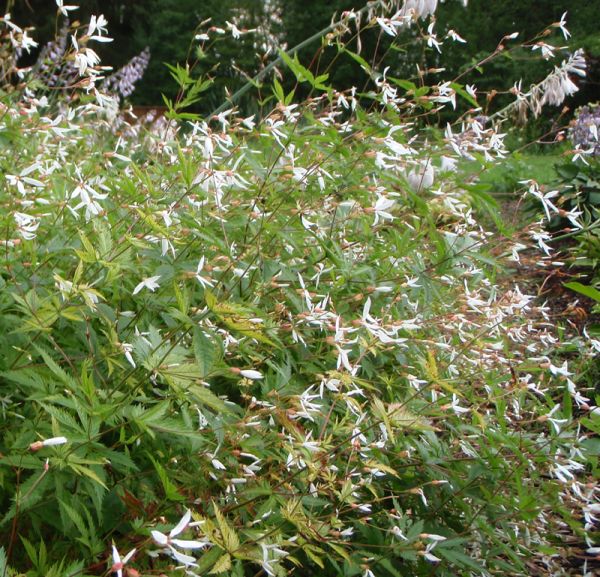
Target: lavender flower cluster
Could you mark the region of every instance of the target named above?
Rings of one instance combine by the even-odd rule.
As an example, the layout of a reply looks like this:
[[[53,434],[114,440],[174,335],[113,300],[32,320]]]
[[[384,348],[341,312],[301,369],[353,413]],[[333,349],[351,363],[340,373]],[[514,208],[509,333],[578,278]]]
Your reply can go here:
[[[580,108],[570,130],[570,136],[572,143],[577,147],[589,151],[591,156],[600,156],[600,142],[599,138],[600,128],[600,103],[593,105],[587,105]]]
[[[67,47],[67,42],[70,25],[68,20],[65,20],[55,40],[48,42],[41,50],[34,68],[38,70],[38,76],[47,86],[52,87],[61,86],[65,84],[65,76],[72,76],[75,72],[75,68],[72,62],[67,61],[65,62],[64,58]]]
[[[123,98],[126,98],[132,94],[135,88],[135,84],[142,78],[150,60],[150,50],[147,46],[141,53],[131,59],[127,64],[111,75],[107,77],[103,83],[102,88],[108,92],[118,95]]]
[[[49,87],[62,87],[68,84],[71,79],[77,75],[77,69],[73,62],[65,58],[68,46],[68,38],[70,27],[69,22],[65,20],[55,40],[48,42],[40,52],[35,68],[38,72],[38,77]],[[106,92],[126,98],[132,94],[138,81],[142,78],[150,59],[150,50],[147,46],[141,53],[131,59],[128,63],[108,77],[103,82],[102,87]]]

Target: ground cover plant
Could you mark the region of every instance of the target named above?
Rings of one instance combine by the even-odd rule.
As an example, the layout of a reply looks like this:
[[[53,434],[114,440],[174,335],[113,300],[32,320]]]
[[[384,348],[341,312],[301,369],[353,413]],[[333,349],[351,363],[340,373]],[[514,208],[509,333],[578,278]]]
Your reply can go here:
[[[29,33],[6,16],[1,20],[3,57],[0,129],[2,264],[0,283],[0,572],[3,576],[156,575],[317,575],[354,576],[592,574],[597,556],[599,414],[596,364],[600,343],[597,327],[569,322],[514,281],[510,271],[525,261],[541,271],[557,267],[556,239],[594,231],[597,215],[531,179],[520,186],[537,208],[534,219],[512,225],[479,176],[509,157],[503,139],[511,112],[537,114],[543,105],[560,105],[586,70],[583,55],[553,49],[568,32],[563,18],[524,46],[558,60],[530,91],[514,86],[515,105],[481,116],[485,95],[429,70],[410,80],[389,77],[377,57],[351,49],[364,26],[400,42],[408,30],[433,51],[460,38],[457,32],[435,35],[436,1],[376,2],[343,15],[325,39],[365,69],[365,86],[340,92],[327,87],[327,70],[306,69],[290,54],[281,53],[280,71],[312,89],[309,98],[297,103],[276,78],[262,78],[262,98],[270,98],[271,110],[263,118],[238,116],[233,99],[211,118],[201,119],[185,110],[203,93],[211,78],[192,76],[192,66],[170,68],[181,89],[165,117],[136,119],[122,111],[92,47],[109,39],[103,17],[68,28],[68,46],[61,54],[73,75],[57,87],[18,65],[19,52],[34,46]],[[573,144],[574,162],[592,163],[593,148]],[[441,108],[458,111],[454,121],[441,128],[434,122]],[[202,44],[223,33],[208,25],[194,40]],[[74,8],[58,1],[57,29]],[[556,233],[546,227],[556,215],[566,221]],[[583,277],[575,288],[594,294]]]

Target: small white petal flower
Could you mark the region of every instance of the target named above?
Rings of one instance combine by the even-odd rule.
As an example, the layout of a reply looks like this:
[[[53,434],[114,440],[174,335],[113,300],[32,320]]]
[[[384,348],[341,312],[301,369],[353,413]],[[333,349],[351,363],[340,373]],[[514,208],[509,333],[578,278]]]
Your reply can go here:
[[[45,447],[53,446],[57,446],[68,443],[68,438],[60,436],[62,437],[55,437],[43,440],[44,441],[37,441],[30,444],[29,448],[32,452],[36,452]]]
[[[151,291],[154,292],[156,288],[159,288],[158,280],[162,277],[159,275],[144,279],[137,285],[131,295],[137,295],[142,289],[146,288]]]
[[[75,5],[65,5],[63,4],[63,0],[56,0],[56,3],[59,11],[63,16],[68,17],[68,11],[70,11],[77,10],[79,7]]]
[[[130,551],[122,560],[116,547],[113,542],[112,548],[113,564],[110,570],[111,573],[116,573],[117,577],[122,577],[123,573],[122,569],[133,556],[136,552],[135,548]]]
[[[566,25],[566,20],[567,12],[564,12],[561,17],[561,20],[557,23],[556,24],[560,29],[566,41],[571,35],[571,33],[567,30]]]
[[[211,459],[211,461],[214,468],[218,470],[226,470],[226,468],[224,464],[217,459],[215,458]]]

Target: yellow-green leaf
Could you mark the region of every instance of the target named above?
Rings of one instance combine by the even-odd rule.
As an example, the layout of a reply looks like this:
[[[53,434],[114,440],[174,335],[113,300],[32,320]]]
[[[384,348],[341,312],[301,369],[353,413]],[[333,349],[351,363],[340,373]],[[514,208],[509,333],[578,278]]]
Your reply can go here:
[[[209,573],[210,574],[218,574],[226,571],[231,569],[231,556],[227,553],[226,553],[220,557],[215,564]]]

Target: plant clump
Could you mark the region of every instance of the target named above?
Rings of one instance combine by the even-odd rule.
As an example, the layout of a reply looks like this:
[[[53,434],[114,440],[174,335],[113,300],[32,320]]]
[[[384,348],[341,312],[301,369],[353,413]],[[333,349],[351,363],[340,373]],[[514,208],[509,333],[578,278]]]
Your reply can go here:
[[[500,220],[497,202],[482,187],[477,174],[508,157],[503,124],[478,120],[484,112],[476,88],[434,76],[402,81],[371,64],[342,40],[360,25],[397,40],[426,21],[422,44],[436,51],[435,2],[371,2],[366,9],[345,14],[335,33],[338,52],[365,67],[366,88],[335,90],[327,85],[328,72],[308,69],[291,53],[281,53],[280,66],[311,90],[308,99],[298,103],[276,78],[268,81],[271,107],[262,117],[245,117],[230,104],[208,119],[187,111],[211,80],[192,76],[192,67],[171,67],[181,92],[160,123],[139,122],[118,110],[117,96],[104,92],[105,72],[91,46],[108,38],[102,16],[70,33],[62,58],[76,65],[65,98],[49,99],[47,87],[12,62],[2,99],[0,158],[5,176],[1,183],[0,368],[0,571],[4,576],[149,575],[330,575],[343,576],[482,575],[587,572],[594,559],[599,504],[596,485],[599,421],[597,393],[582,367],[600,353],[600,341],[593,329],[580,334],[560,325],[547,306],[506,274],[527,253],[536,267],[547,268],[558,259],[546,223],[559,208],[550,192],[528,180],[523,192],[540,203],[539,218],[514,231]],[[442,131],[428,125],[442,109],[465,108]],[[7,16],[1,22],[4,43],[27,41]],[[583,562],[569,569],[575,554]]]

